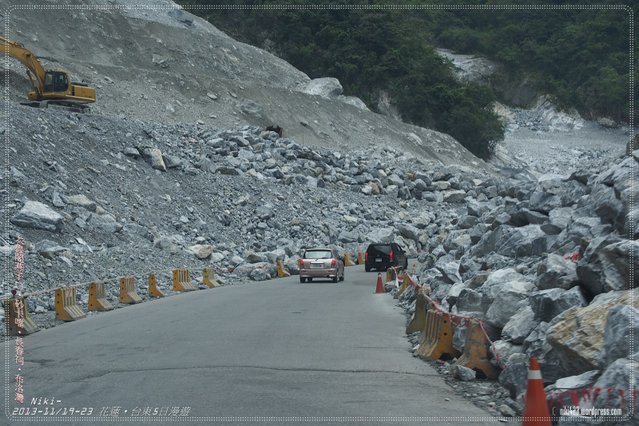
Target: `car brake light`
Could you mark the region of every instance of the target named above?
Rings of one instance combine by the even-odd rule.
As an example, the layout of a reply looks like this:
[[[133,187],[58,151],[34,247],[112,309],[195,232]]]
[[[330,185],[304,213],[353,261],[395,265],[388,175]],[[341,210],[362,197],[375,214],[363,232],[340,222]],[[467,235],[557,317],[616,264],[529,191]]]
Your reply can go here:
[[[298,261],[298,265],[301,267],[303,267],[304,263],[304,260],[303,259],[299,259]]]
[[[391,249],[390,254],[390,261],[392,262],[394,259],[394,253]]]
[[[335,259],[332,259],[331,264],[332,267],[336,266],[337,262]]]
[[[365,260],[369,259],[368,258],[368,251],[366,251],[365,254]]]

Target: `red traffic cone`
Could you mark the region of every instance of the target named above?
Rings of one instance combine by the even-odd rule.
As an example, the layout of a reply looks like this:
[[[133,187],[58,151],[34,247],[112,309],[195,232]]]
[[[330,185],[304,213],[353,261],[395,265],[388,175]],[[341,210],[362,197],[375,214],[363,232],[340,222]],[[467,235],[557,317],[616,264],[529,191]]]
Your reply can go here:
[[[376,288],[375,294],[376,293],[385,293],[384,285],[382,279],[381,273],[378,273]]]
[[[536,357],[531,357],[528,375],[528,383],[526,392],[522,426],[552,426],[545,393],[539,365]]]

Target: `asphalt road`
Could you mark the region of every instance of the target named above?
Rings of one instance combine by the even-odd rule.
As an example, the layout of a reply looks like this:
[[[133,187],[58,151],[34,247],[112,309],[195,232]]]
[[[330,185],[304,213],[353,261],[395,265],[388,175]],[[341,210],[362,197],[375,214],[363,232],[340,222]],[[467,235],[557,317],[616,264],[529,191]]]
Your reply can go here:
[[[13,402],[16,370],[14,341],[5,342],[1,357],[5,370],[2,387],[3,408],[8,398],[11,412],[20,406],[38,414],[28,422],[0,418],[0,424],[96,424],[122,424],[134,421],[157,425],[185,421],[209,424],[393,424],[414,423],[481,425],[495,423],[496,419],[457,395],[427,363],[412,357],[409,344],[404,334],[405,318],[390,295],[374,295],[376,273],[364,273],[362,267],[346,268],[346,281],[341,283],[324,282],[300,283],[297,277],[198,291],[115,310],[39,332],[24,338],[25,365],[22,369],[26,402],[21,406]],[[31,405],[32,398],[45,398],[54,401],[53,405]]]

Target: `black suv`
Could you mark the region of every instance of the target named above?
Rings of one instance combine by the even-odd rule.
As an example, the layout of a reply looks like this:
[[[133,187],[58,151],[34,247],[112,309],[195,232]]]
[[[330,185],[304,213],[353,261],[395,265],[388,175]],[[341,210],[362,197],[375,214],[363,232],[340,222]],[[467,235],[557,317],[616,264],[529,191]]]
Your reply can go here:
[[[389,267],[402,267],[406,270],[408,266],[408,259],[404,250],[397,243],[373,243],[375,244],[370,244],[365,253],[365,271],[368,272],[375,268],[378,271],[384,271]]]

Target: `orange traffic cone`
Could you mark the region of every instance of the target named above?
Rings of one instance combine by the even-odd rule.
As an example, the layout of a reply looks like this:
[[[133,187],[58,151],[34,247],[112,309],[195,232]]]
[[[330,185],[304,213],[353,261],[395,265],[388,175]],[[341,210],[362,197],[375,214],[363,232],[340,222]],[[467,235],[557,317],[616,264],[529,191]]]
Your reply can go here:
[[[536,357],[531,357],[528,375],[528,383],[526,392],[522,426],[552,426],[545,393],[539,365]]]
[[[384,285],[382,279],[381,273],[378,273],[377,283],[376,285],[376,289],[375,293],[385,293]]]

